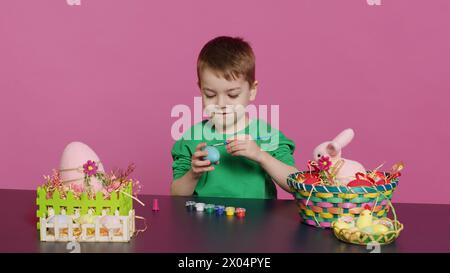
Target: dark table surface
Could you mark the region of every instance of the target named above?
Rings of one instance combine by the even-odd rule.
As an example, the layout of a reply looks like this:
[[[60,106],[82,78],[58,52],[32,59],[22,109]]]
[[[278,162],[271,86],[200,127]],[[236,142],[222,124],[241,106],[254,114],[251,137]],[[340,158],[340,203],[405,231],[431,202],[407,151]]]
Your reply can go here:
[[[145,217],[148,225],[147,231],[139,234],[128,243],[81,243],[81,252],[175,252],[180,253],[211,252],[215,253],[254,252],[258,253],[299,252],[363,252],[367,253],[373,251],[363,246],[352,245],[341,242],[334,236],[331,230],[312,227],[302,224],[294,200],[270,200],[152,196],[144,195],[138,197],[146,204],[145,208],[135,202],[136,215]],[[450,252],[450,205],[402,204],[394,204],[398,217],[405,227],[400,236],[394,243],[381,247],[380,252]],[[0,190],[0,214],[3,218],[0,227],[0,252],[68,252],[66,243],[40,242],[36,228],[36,191],[18,190]],[[243,219],[231,217],[210,215],[196,212],[187,212],[185,202],[189,200],[247,208],[247,216]],[[152,212],[151,205],[154,198],[159,200],[160,212]],[[143,221],[136,218],[136,229],[143,228]]]

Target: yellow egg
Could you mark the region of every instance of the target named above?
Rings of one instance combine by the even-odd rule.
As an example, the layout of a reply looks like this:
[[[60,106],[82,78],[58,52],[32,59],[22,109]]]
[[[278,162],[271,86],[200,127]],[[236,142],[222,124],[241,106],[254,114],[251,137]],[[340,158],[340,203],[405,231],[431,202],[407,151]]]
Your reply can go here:
[[[85,215],[84,215],[80,217],[76,220],[79,224],[91,224],[95,223],[95,219],[96,217],[92,215],[87,214]]]
[[[389,231],[389,228],[384,225],[378,224],[372,226],[373,228],[373,230],[374,234],[379,235],[379,234],[383,234]]]
[[[347,229],[351,227],[352,226],[348,223],[340,221],[338,221],[334,223],[333,227],[337,229]]]
[[[385,226],[380,224],[376,224],[374,225],[368,226],[362,229],[363,232],[373,235],[379,235],[387,232],[388,231],[389,231],[388,227]]]

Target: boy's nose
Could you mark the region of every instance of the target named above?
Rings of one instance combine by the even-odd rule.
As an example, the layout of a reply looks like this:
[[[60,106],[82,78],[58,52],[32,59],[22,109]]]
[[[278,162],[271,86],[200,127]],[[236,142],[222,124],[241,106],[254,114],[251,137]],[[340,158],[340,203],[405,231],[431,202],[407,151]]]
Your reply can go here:
[[[222,96],[218,96],[218,100],[217,103],[218,107],[222,110],[226,108],[226,99]]]

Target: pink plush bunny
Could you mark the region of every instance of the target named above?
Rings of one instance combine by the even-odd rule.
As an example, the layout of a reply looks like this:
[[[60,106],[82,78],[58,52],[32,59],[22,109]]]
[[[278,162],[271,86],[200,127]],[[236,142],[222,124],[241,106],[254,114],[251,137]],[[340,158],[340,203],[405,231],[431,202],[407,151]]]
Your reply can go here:
[[[319,145],[315,148],[313,153],[313,157],[316,162],[323,156],[328,156],[332,162],[332,166],[336,164],[340,160],[342,160],[342,166],[336,174],[336,182],[341,185],[347,185],[351,181],[355,179],[355,175],[357,172],[366,173],[365,168],[359,163],[355,161],[350,160],[341,158],[341,150],[350,143],[354,136],[354,131],[351,129],[345,129],[337,136],[331,141],[326,141]]]

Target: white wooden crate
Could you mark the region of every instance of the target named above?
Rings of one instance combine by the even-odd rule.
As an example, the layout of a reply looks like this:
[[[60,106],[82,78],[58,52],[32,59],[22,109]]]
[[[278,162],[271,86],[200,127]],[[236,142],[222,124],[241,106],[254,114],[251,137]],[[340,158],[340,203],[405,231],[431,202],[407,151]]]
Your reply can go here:
[[[48,242],[68,242],[72,241],[85,242],[129,242],[135,231],[135,211],[131,209],[128,216],[120,216],[118,211],[115,212],[115,216],[120,220],[120,227],[112,228],[109,229],[103,226],[100,222],[100,218],[106,215],[107,211],[103,210],[102,215],[95,218],[94,224],[80,224],[75,222],[74,220],[80,216],[77,210],[74,215],[67,215],[65,214],[65,210],[61,210],[61,215],[65,215],[71,219],[73,219],[66,224],[62,224],[57,221],[50,222],[54,215],[53,210],[49,207],[49,215],[46,217],[40,217],[40,240]],[[89,234],[88,230],[93,230],[94,234]],[[87,213],[92,215],[92,210]],[[105,233],[100,231],[106,231],[107,235]]]

